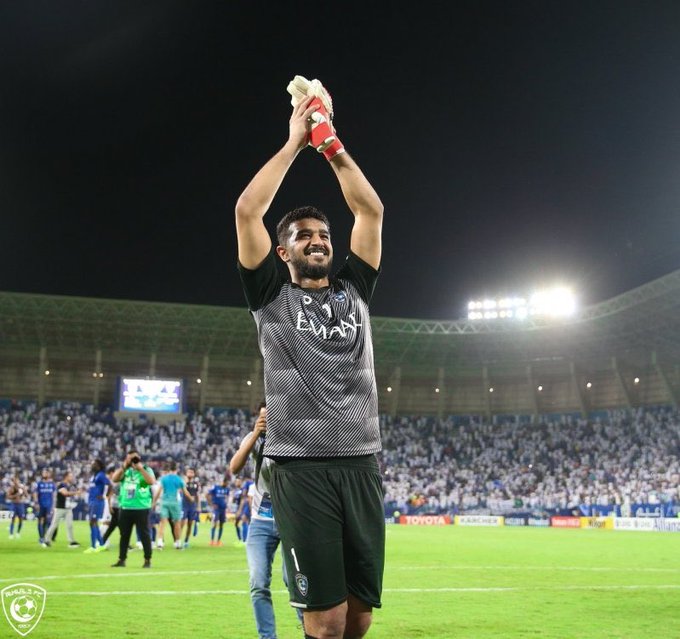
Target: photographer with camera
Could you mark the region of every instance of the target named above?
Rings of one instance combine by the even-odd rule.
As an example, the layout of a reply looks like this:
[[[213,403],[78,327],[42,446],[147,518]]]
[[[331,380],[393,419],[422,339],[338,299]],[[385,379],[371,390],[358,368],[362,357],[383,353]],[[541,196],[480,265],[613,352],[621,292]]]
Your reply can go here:
[[[118,526],[120,530],[120,542],[119,559],[112,567],[125,567],[131,532],[134,525],[140,538],[144,552],[144,568],[151,568],[152,548],[149,527],[149,514],[152,502],[152,493],[150,488],[155,482],[155,476],[152,469],[143,463],[138,451],[134,450],[129,451],[124,461],[123,466],[115,471],[112,477],[113,482],[120,483],[119,504],[120,509]]]

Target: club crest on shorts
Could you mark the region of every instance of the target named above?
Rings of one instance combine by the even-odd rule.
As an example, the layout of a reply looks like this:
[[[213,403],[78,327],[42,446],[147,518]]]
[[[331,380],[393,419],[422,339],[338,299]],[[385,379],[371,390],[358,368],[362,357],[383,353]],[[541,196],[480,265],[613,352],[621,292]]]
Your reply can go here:
[[[22,636],[28,635],[37,625],[41,618],[45,608],[47,591],[42,587],[27,583],[17,583],[3,588],[0,592],[0,597],[2,601],[2,609],[11,627]]]
[[[296,587],[302,596],[306,597],[308,590],[308,580],[306,576],[300,573],[296,573],[295,578]]]

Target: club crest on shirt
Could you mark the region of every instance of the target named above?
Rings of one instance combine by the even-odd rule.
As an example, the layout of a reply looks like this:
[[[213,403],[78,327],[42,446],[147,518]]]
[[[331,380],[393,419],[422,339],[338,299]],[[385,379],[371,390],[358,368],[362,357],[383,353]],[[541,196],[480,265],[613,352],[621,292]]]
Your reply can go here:
[[[308,581],[307,577],[300,573],[296,573],[295,578],[296,587],[302,596],[306,597],[308,590]]]

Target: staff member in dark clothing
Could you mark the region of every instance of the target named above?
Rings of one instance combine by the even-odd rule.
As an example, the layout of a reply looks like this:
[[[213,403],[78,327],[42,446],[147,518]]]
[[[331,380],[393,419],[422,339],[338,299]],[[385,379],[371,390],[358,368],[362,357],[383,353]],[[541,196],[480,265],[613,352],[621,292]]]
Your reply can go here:
[[[118,498],[120,489],[120,484],[114,483],[112,478],[116,468],[112,467],[108,470],[107,474],[112,482],[106,496],[108,503],[110,515],[109,523],[106,531],[103,537],[103,544],[108,550],[108,540],[113,532],[119,525],[119,517],[120,511]]]
[[[79,492],[73,483],[73,474],[67,470],[62,480],[57,486],[55,515],[45,536],[45,542],[46,546],[50,546],[54,538],[58,526],[62,521],[66,521],[67,535],[69,544],[68,548],[76,548],[81,545],[75,541],[73,531],[73,516],[72,512],[77,503],[74,498]]]
[[[120,511],[119,516],[120,541],[119,560],[112,567],[125,567],[130,537],[134,525],[141,540],[144,552],[144,568],[151,568],[152,551],[149,527],[149,514],[152,502],[152,495],[150,487],[155,483],[155,476],[151,468],[143,464],[138,452],[134,449],[129,451],[122,466],[113,473],[112,481],[120,483],[119,502]]]

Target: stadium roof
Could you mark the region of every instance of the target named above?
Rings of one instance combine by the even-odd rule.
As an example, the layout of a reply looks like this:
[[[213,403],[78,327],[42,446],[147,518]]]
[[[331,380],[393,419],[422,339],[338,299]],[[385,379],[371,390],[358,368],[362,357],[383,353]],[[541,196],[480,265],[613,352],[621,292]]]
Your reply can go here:
[[[372,318],[376,359],[381,367],[400,366],[415,371],[439,367],[455,371],[483,365],[568,359],[591,359],[629,354],[637,356],[655,351],[667,361],[680,361],[680,269],[609,300],[583,309],[567,320],[528,318],[524,320],[483,320],[431,321],[377,317]],[[182,360],[194,360],[208,354],[213,361],[259,356],[254,323],[245,308],[235,308],[0,292],[0,351],[30,351],[44,346],[51,350],[79,353],[101,350],[133,354],[164,353]]]

